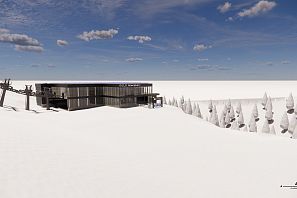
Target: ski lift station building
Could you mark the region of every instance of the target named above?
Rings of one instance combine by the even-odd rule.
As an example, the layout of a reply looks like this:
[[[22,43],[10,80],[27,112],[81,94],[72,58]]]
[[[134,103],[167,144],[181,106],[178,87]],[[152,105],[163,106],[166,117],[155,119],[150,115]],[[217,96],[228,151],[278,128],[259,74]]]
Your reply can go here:
[[[40,106],[46,107],[48,106],[66,109],[71,111],[72,110],[84,109],[89,108],[101,106],[109,106],[121,108],[125,108],[138,106],[143,105],[149,105],[154,107],[158,100],[163,105],[162,97],[158,97],[159,93],[153,93],[153,85],[150,83],[118,83],[108,82],[106,83],[41,83],[35,84],[37,92],[43,92],[47,90],[50,93],[48,98],[44,97],[36,97],[37,103]]]

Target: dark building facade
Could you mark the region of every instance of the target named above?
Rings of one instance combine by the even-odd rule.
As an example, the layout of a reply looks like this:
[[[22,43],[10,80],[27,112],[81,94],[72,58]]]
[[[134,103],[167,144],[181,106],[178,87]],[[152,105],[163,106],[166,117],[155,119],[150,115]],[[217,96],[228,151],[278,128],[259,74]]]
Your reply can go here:
[[[70,110],[74,110],[83,109],[101,106],[111,106],[115,107],[124,108],[133,107],[141,105],[150,105],[154,106],[157,100],[163,99],[157,96],[160,94],[153,93],[153,85],[150,83],[44,83],[42,84],[35,84],[37,92],[43,92],[48,91],[50,97],[37,97],[37,104],[44,107],[50,106]]]

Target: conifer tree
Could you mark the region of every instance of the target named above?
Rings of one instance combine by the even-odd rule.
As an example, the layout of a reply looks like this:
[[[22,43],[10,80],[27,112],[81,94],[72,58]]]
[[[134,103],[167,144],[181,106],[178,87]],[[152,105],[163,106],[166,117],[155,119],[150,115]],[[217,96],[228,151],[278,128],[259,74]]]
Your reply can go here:
[[[267,120],[264,120],[264,123],[262,128],[262,132],[265,133],[270,133],[270,130],[269,125]]]
[[[283,116],[281,120],[280,126],[283,130],[284,132],[288,130],[289,125],[289,121],[288,117],[287,112],[284,112]]]
[[[253,108],[253,109],[252,113],[255,119],[257,119],[259,115],[258,116],[258,111],[257,104],[255,104]]]
[[[224,115],[225,117],[228,111],[226,104],[225,103],[223,110]]]
[[[230,124],[230,115],[227,111],[227,113],[225,117],[225,124],[228,125]]]
[[[188,114],[192,115],[192,107],[190,99],[188,99],[188,102],[186,104],[186,108],[185,112]]]
[[[195,103],[191,106],[193,107],[192,110],[192,115],[195,115],[196,109],[196,103]]]
[[[220,118],[220,123],[219,123],[221,128],[225,128],[226,125],[225,120],[225,116],[223,111]]]
[[[238,121],[239,127],[243,125],[244,123],[244,119],[242,111],[240,111]]]
[[[239,126],[237,121],[234,121],[231,126],[231,129],[234,130],[239,130]]]
[[[274,125],[272,125],[270,130],[270,134],[276,135],[276,133]]]
[[[252,132],[257,132],[257,125],[254,117],[252,114],[249,124],[249,131]]]
[[[293,115],[290,120],[288,129],[289,133],[293,134],[293,133],[295,129],[297,124],[297,120],[295,115]]]
[[[219,121],[217,113],[216,107],[214,104],[213,109],[213,110],[211,114],[212,114],[211,119],[211,123],[212,123],[217,126],[219,126]]]
[[[296,127],[293,133],[292,137],[293,139],[297,139],[297,127]]]
[[[174,106],[177,107],[178,107],[178,105],[177,100],[174,100]]]
[[[230,116],[230,120],[233,121],[235,117],[235,113],[233,107],[234,106],[231,106],[229,116]]]
[[[203,118],[200,110],[199,104],[197,102],[197,105],[195,104],[196,107],[194,113],[193,111],[193,115],[197,117],[202,119]]]
[[[164,95],[163,100],[163,104],[166,105],[167,105],[166,97]]]
[[[245,125],[243,129],[244,132],[248,132],[248,129],[246,125]]]
[[[291,92],[289,96],[286,100],[286,106],[288,110],[290,110],[294,109],[294,100]]]
[[[227,103],[227,110],[230,111],[232,105],[231,104],[231,100],[229,99]]]
[[[240,101],[237,105],[236,109],[236,113],[239,114],[241,114],[239,113],[243,110],[242,109]]]
[[[261,102],[263,106],[263,109],[265,109],[267,101],[268,99],[266,91],[262,99],[262,102]]]
[[[268,100],[267,99],[266,109],[265,118],[268,120],[272,120],[273,119],[272,104],[270,96]]]
[[[212,100],[210,100],[209,103],[208,108],[210,113],[211,111],[212,113],[213,105]]]

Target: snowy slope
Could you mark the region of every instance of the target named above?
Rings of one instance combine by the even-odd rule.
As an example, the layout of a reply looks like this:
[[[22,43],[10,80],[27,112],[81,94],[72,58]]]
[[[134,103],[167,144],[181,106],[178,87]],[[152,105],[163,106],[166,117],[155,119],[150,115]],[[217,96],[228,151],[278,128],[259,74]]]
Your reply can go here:
[[[47,111],[32,104],[35,112],[24,112],[24,97],[9,93],[5,103],[7,108],[0,108],[1,125],[0,132],[0,197],[7,198],[75,198],[120,197],[135,198],[142,197],[146,198],[157,197],[163,198],[198,197],[214,198],[229,197],[253,198],[274,197],[291,198],[296,197],[296,190],[281,189],[280,184],[294,184],[297,179],[297,159],[294,154],[297,149],[297,141],[289,138],[255,133],[247,133],[218,128],[205,121],[185,114],[177,108],[168,106],[156,109],[148,109],[143,107],[128,109],[119,109],[108,107],[103,107],[72,112],[61,110],[59,112]],[[17,111],[11,110],[8,106],[16,107]]]

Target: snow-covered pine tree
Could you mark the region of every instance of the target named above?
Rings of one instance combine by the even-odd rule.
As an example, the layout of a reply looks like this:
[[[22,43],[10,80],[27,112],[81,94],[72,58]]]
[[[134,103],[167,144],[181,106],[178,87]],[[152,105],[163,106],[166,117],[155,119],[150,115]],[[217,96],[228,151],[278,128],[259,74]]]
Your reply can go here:
[[[274,125],[272,125],[270,129],[270,134],[276,135],[276,133]]]
[[[240,111],[238,119],[238,123],[240,128],[244,126],[244,119],[242,111]]]
[[[272,110],[273,109],[271,97],[268,97],[268,99],[265,107],[267,111],[268,107],[269,108]]]
[[[234,122],[235,117],[235,113],[232,105],[230,108],[230,113],[229,114],[231,123],[233,120]]]
[[[224,112],[222,112],[220,118],[219,126],[222,128],[225,128],[226,124],[225,123],[225,117]]]
[[[184,101],[184,97],[183,95],[180,99],[180,103],[183,104],[184,104],[185,100]]]
[[[263,109],[265,109],[267,103],[268,97],[267,98],[267,93],[265,92],[264,96],[263,96],[261,104],[263,105]]]
[[[216,106],[214,105],[212,110],[211,123],[212,123],[217,126],[219,126],[219,121],[217,113]]]
[[[242,109],[240,101],[237,105],[236,109],[236,113],[239,114],[241,114],[239,113],[243,110]]]
[[[239,126],[237,121],[234,121],[231,126],[231,129],[234,130],[239,130]]]
[[[243,129],[244,132],[248,132],[248,129],[246,125],[245,125]]]
[[[178,103],[177,100],[174,100],[174,106],[177,107],[178,107]]]
[[[230,115],[228,111],[225,117],[225,123],[227,127],[230,123]]]
[[[192,115],[194,115],[196,111],[197,106],[196,108],[196,104],[195,102],[192,106]]]
[[[224,115],[225,117],[228,111],[226,104],[225,103],[223,110]]]
[[[270,96],[268,100],[267,99],[266,109],[265,118],[269,121],[271,121],[273,119],[272,104]]]
[[[252,113],[255,119],[257,119],[259,115],[258,112],[257,104],[255,104],[253,108]]]
[[[288,132],[292,134],[293,134],[293,133],[295,129],[297,124],[297,120],[295,115],[292,115],[289,123]]]
[[[231,100],[229,99],[227,103],[227,110],[230,111],[232,104],[231,105]]]
[[[289,121],[288,117],[287,112],[284,112],[284,113],[281,120],[280,127],[284,130],[281,132],[285,133],[288,129],[289,125]]]
[[[167,101],[165,95],[163,98],[163,104],[166,105],[167,105]]]
[[[186,106],[185,113],[192,115],[192,107],[190,99],[189,98],[186,104],[188,104]]]
[[[201,118],[202,120],[203,118],[202,113],[201,113],[199,104],[197,103],[196,109],[197,113],[197,117]]]
[[[193,111],[193,115],[197,117],[202,119],[203,118],[201,113],[200,110],[199,104],[195,104],[195,110]]]
[[[175,105],[176,100],[174,96],[172,99],[172,105],[175,106]]]
[[[290,110],[294,109],[294,100],[291,92],[289,96],[286,100],[286,106],[288,110]]]
[[[212,100],[210,100],[208,106],[209,112],[212,112],[213,106]]]
[[[297,139],[297,127],[296,127],[293,133],[292,137],[293,139]]]
[[[170,99],[168,101],[168,105],[170,105],[171,107],[172,103]]]
[[[264,120],[264,123],[262,128],[262,132],[265,133],[270,133],[270,129],[269,124],[267,120]]]
[[[252,132],[257,132],[257,125],[254,117],[252,114],[249,124],[249,131]]]

